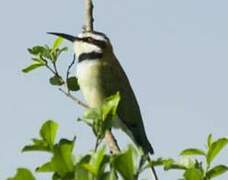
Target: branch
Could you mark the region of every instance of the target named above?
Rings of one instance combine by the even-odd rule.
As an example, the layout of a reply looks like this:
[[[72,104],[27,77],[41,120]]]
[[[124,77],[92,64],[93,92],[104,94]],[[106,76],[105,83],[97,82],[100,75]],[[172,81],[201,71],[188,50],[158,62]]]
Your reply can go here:
[[[67,92],[61,88],[59,88],[59,92],[60,91],[75,102],[79,105],[80,105],[85,108],[89,108],[89,106],[81,101],[70,93],[69,91]]]
[[[83,30],[86,32],[92,32],[93,30],[93,24],[94,20],[93,15],[93,5],[92,0],[84,0],[85,5],[84,3],[85,10],[84,13],[84,23]]]
[[[70,74],[70,71],[73,65],[75,64],[76,58],[75,53],[73,56],[73,59],[70,65],[68,66],[67,70],[66,79],[66,83],[68,79]]]
[[[92,32],[94,30],[93,25],[94,20],[93,15],[93,4],[92,0],[84,0],[84,22],[83,31],[86,32]],[[115,154],[121,151],[120,150],[120,149],[115,138],[112,133],[111,130],[111,129],[106,131],[105,138],[106,142],[109,147],[110,151]],[[81,105],[88,108],[89,107],[77,99],[68,92],[68,93],[60,89],[65,95],[69,97],[80,105]]]
[[[111,129],[109,130],[107,130],[105,134],[105,137],[104,137],[107,144],[108,145],[111,152],[111,153],[116,154],[120,152],[120,149],[118,145],[117,141],[111,131]]]

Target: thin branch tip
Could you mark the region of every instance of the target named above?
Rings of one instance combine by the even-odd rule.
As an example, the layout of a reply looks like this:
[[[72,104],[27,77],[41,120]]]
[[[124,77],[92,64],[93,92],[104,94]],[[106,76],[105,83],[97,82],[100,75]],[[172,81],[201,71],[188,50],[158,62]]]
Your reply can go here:
[[[84,3],[85,8],[84,6],[85,9],[84,14],[85,12],[84,17],[84,22],[83,31],[86,32],[92,32],[94,29],[93,24],[94,20],[93,15],[93,6],[94,8],[92,0],[84,0],[85,5]]]

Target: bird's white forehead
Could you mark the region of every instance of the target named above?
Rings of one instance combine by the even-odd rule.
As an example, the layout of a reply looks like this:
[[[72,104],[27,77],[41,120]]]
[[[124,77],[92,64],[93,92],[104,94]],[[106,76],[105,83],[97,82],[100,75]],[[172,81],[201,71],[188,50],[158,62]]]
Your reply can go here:
[[[88,32],[82,32],[84,33],[80,33],[78,36],[79,38],[90,37],[94,39],[107,42],[108,41],[107,38],[104,37],[104,35],[94,33]]]

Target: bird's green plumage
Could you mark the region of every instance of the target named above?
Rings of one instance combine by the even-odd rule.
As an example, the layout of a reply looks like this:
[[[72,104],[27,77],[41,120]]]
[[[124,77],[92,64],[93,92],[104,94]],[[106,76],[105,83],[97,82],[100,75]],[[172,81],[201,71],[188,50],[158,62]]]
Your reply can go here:
[[[92,60],[83,63],[87,63],[83,69],[83,70],[78,77],[80,87],[85,98],[88,103],[91,107],[96,107],[100,105],[106,97],[108,97],[114,94],[119,90],[121,98],[117,113],[118,117],[122,123],[117,126],[122,126],[121,128],[129,135],[138,146],[142,148],[144,152],[149,153],[147,152],[153,153],[153,150],[146,136],[140,111],[136,98],[132,89],[129,81],[125,73],[117,59],[114,54],[108,52],[113,50],[111,48],[104,51],[102,60]],[[110,58],[110,53],[112,56]]]
[[[132,89],[129,81],[124,71],[115,56],[113,56],[113,60],[105,65],[104,64],[104,68],[101,68],[102,80],[102,87],[104,90],[106,94],[105,96],[109,96],[119,91],[120,93],[121,98],[119,106],[117,112],[118,116],[123,123],[128,128],[131,133],[133,137],[133,141],[138,145],[142,147],[142,148],[146,153],[151,152],[149,153],[153,153],[153,150],[146,136],[144,127],[141,114],[140,109],[138,104],[134,93]]]

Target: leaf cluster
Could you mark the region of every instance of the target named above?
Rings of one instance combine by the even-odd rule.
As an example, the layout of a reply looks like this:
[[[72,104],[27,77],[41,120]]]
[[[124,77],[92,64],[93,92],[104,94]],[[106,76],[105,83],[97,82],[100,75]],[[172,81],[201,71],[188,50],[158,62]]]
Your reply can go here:
[[[63,41],[63,38],[59,37],[58,37],[51,46],[45,45],[38,45],[28,49],[28,51],[32,56],[32,63],[23,69],[22,68],[22,72],[27,73],[29,73],[39,68],[45,68],[50,71],[52,75],[49,79],[49,83],[54,86],[61,86],[65,84],[68,90],[71,91],[79,91],[79,87],[76,76],[70,76],[70,69],[73,65],[75,61],[75,57],[74,57],[72,62],[68,67],[67,71],[66,72],[65,78],[62,77],[64,76],[60,74],[58,68],[57,63],[60,58],[60,54],[61,55],[69,49],[65,47],[60,48],[61,45]]]
[[[105,99],[103,103],[100,107],[96,108],[89,108],[84,112],[84,116],[82,120],[91,127],[92,127],[94,133],[98,140],[98,141],[102,139],[104,137],[106,130],[111,129],[112,125],[112,121],[115,121],[117,117],[116,118],[116,113],[118,105],[120,101],[120,94],[118,91],[117,93]]]
[[[49,161],[37,167],[35,170],[38,173],[52,173],[52,180],[116,180],[120,178],[131,180],[135,180],[139,168],[137,159],[139,155],[134,147],[130,146],[124,151],[118,154],[114,155],[107,153],[106,147],[103,145],[96,150],[84,155],[75,155],[73,152],[75,144],[76,138],[73,138],[73,140],[61,139],[56,143],[56,137],[58,128],[58,124],[51,120],[47,120],[42,126],[40,130],[39,138],[32,139],[32,144],[24,147],[22,151],[25,152],[33,152],[40,151],[50,153],[51,157]],[[32,174],[30,170],[25,168],[19,168],[15,176],[7,179],[10,180],[35,180],[35,178]]]
[[[155,166],[163,166],[164,170],[182,170],[183,172],[183,180],[210,180],[223,174],[227,172],[228,170],[228,166],[222,164],[211,167],[211,165],[214,160],[225,146],[228,145],[228,139],[226,138],[220,138],[216,140],[212,140],[212,136],[211,133],[208,137],[207,143],[206,150],[204,150],[196,148],[190,148],[183,150],[180,154],[181,158],[180,160],[166,159],[160,158],[154,161],[151,161],[150,165]],[[203,161],[201,161],[195,158],[196,156],[203,157]]]

